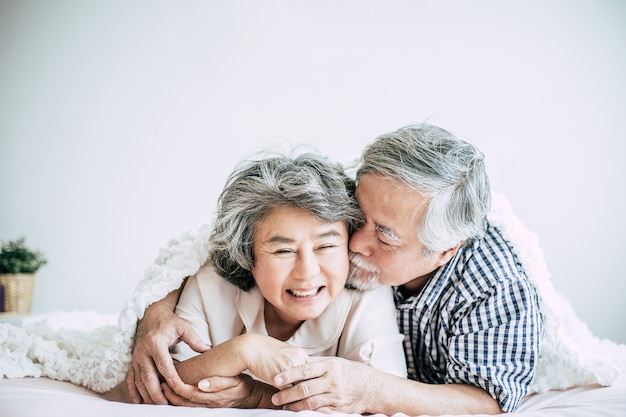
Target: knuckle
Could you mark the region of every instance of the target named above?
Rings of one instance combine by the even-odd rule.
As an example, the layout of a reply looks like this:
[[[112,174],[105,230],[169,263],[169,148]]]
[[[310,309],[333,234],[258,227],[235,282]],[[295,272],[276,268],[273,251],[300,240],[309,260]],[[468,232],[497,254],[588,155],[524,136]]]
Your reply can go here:
[[[315,410],[318,408],[317,403],[317,402],[314,397],[310,397],[303,400],[303,403],[306,409],[311,410]]]
[[[313,376],[313,368],[311,364],[310,363],[306,363],[302,365],[302,372],[304,377],[310,377],[312,374]]]
[[[140,367],[139,373],[137,373],[135,377],[135,381],[151,380],[152,379],[152,375],[150,371],[146,368],[142,367]]]
[[[302,397],[307,397],[307,400],[311,393],[311,389],[307,383],[305,382],[304,382],[297,385],[299,392],[300,393]]]
[[[192,402],[199,402],[199,396],[197,392],[195,391],[191,391],[193,392],[189,393],[188,400],[190,400]]]

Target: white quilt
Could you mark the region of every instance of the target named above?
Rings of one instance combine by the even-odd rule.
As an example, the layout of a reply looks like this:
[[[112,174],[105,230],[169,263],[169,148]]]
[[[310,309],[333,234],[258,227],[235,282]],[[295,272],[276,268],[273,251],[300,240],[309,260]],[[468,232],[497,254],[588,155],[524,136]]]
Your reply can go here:
[[[76,320],[76,314],[47,315],[42,321],[36,317],[19,327],[8,324],[0,324],[0,374],[8,378],[45,376],[87,387],[97,392],[109,391],[124,379],[131,359],[131,351],[136,324],[147,307],[181,285],[184,278],[195,273],[207,258],[210,226],[202,225],[169,242],[145,275],[115,321],[110,317],[91,313]],[[545,334],[533,389],[538,392],[590,384],[611,385],[626,371],[626,346],[595,337],[575,314],[568,301],[555,291],[536,236],[523,226],[503,196],[494,195],[490,219],[513,245],[519,258],[538,290],[545,319]]]

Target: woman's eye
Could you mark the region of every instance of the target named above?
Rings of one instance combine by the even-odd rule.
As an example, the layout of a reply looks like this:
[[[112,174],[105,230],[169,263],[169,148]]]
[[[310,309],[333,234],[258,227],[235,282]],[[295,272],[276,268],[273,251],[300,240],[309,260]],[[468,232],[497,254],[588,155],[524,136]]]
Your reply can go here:
[[[279,249],[275,251],[274,250],[274,254],[289,254],[293,253],[293,250],[289,249]]]

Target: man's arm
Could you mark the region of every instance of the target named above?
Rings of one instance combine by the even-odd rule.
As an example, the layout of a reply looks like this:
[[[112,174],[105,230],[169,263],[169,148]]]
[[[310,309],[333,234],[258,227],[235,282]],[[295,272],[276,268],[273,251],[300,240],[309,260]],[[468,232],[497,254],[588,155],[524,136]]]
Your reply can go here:
[[[432,385],[404,379],[373,368],[364,364],[339,358],[325,358],[281,373],[274,378],[274,385],[279,387],[296,384],[273,395],[272,400],[273,404],[292,411],[313,410],[325,412],[364,413],[379,413],[390,415],[400,412],[410,415],[467,414],[497,414],[502,412],[497,402],[485,391],[475,386],[459,384],[448,384]]]
[[[178,299],[181,289],[173,291],[163,299],[149,306],[143,317],[138,323],[131,364],[127,378],[127,384],[131,402],[140,403],[168,404],[167,400],[163,393],[159,375],[162,375],[166,382],[175,390],[180,390],[184,388],[184,384],[176,371],[170,354],[169,348],[181,340],[185,341],[192,349],[198,352],[203,352],[208,348],[189,324],[174,313],[174,309]]]

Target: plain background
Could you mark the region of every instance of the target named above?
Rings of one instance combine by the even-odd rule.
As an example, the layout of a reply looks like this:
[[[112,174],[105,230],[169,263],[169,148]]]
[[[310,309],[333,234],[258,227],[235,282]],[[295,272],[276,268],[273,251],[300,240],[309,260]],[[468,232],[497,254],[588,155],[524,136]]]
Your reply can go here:
[[[168,1],[0,0],[0,240],[25,236],[28,244],[45,252],[50,262],[37,273],[33,312],[88,309],[106,313],[117,313],[165,242],[197,224],[211,221],[218,193],[237,160],[270,143],[308,143],[333,158],[347,161],[379,134],[425,119],[473,142],[484,151],[493,188],[505,194],[526,226],[537,234],[557,289],[569,297],[576,311],[596,335],[626,343],[624,250],[626,95],[626,3],[620,0],[428,1]]]

